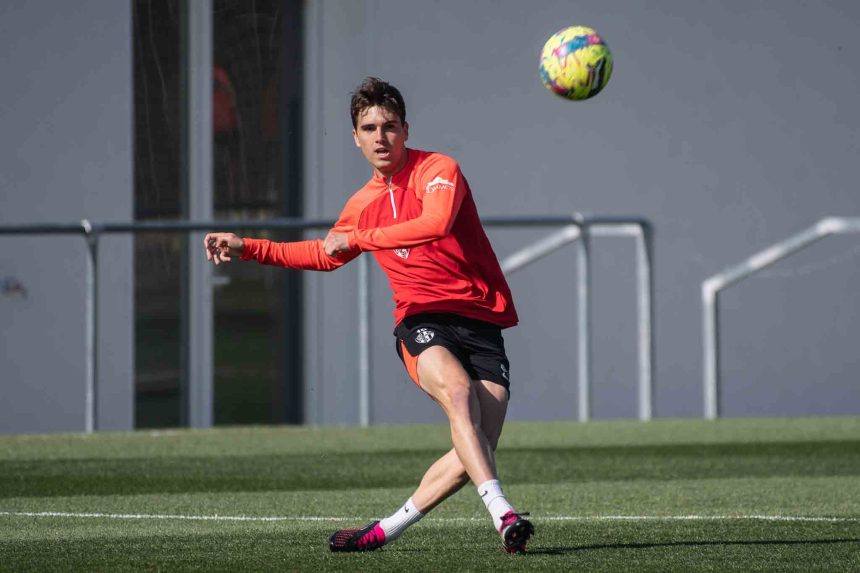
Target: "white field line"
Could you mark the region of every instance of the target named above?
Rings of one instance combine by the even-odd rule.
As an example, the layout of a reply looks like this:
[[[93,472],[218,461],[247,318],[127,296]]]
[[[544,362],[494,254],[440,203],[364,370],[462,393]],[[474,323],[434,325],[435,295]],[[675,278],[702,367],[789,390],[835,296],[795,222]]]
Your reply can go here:
[[[326,522],[359,521],[369,519],[365,517],[306,516],[250,516],[156,514],[82,513],[49,511],[43,512],[14,512],[0,511],[0,516],[19,517],[99,518],[104,519],[212,521],[221,522],[277,522],[282,521],[305,522]],[[649,515],[595,515],[593,516],[545,516],[535,517],[535,521],[661,521],[699,521],[748,520],[772,522],[860,522],[860,517],[797,516],[777,515]],[[445,523],[482,521],[486,518],[430,518],[426,521]]]

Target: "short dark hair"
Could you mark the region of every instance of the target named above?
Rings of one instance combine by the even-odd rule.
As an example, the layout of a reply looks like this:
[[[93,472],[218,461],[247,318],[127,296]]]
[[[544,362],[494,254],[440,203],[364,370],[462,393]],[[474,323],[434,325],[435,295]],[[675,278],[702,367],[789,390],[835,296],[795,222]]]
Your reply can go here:
[[[397,115],[405,125],[406,107],[402,95],[396,87],[376,77],[367,77],[351,94],[350,112],[353,128],[357,127],[359,117],[364,110],[371,107],[379,106]]]

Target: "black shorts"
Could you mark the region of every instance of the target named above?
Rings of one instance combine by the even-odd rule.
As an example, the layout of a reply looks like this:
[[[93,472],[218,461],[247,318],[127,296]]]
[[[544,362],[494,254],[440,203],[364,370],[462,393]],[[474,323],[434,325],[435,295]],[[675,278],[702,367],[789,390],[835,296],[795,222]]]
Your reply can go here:
[[[483,321],[462,317],[454,314],[436,313],[425,313],[406,317],[394,330],[397,352],[413,381],[418,385],[417,366],[417,358],[422,351],[433,346],[442,346],[449,350],[460,362],[470,377],[475,380],[486,380],[503,386],[510,393],[509,364],[500,327]]]

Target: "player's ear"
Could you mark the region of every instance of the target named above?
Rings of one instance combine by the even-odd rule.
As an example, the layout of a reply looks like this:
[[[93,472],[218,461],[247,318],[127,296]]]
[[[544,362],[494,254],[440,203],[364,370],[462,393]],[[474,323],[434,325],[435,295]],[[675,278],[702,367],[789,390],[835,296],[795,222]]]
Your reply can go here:
[[[404,141],[407,140],[408,140],[409,134],[409,123],[404,121],[403,125],[404,129],[404,136],[405,134]]]
[[[356,147],[360,147],[360,144],[356,129],[354,128],[352,131],[352,133]]]

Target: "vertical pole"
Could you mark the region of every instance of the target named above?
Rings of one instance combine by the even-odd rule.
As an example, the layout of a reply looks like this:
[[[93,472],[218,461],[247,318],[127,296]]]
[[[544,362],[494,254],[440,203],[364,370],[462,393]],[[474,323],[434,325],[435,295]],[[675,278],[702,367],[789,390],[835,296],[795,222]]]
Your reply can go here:
[[[638,334],[639,358],[639,418],[642,422],[651,420],[653,415],[654,333],[653,320],[653,282],[652,261],[653,249],[651,232],[648,225],[640,224],[636,235],[637,257]]]
[[[578,417],[580,422],[587,422],[590,418],[591,353],[591,315],[590,292],[590,226],[581,224],[581,231],[580,239],[577,244],[577,280],[578,336]]]
[[[187,216],[189,220],[212,220],[212,141],[212,0],[186,0],[187,28],[186,57],[187,75],[186,104],[188,191]],[[202,243],[204,233],[197,232],[188,234],[188,279],[185,300],[188,305],[187,355],[188,421],[191,427],[211,427],[213,419],[213,304],[211,267],[203,254]]]
[[[98,407],[97,403],[98,371],[98,348],[97,337],[98,333],[97,290],[98,263],[97,265],[98,235],[88,220],[84,219],[81,223],[84,233],[87,249],[87,259],[85,275],[85,327],[86,331],[85,350],[86,354],[85,365],[85,433],[93,433],[97,428]]]
[[[280,1],[280,26],[281,30],[279,76],[279,116],[282,162],[280,183],[282,187],[281,200],[281,215],[289,217],[304,217],[303,189],[305,185],[303,161],[304,147],[304,103],[303,94],[306,72],[302,64],[306,34],[311,35],[303,22],[304,11],[311,9],[302,2]],[[306,354],[304,297],[304,276],[299,272],[282,273],[282,295],[280,305],[283,319],[281,328],[284,351],[279,360],[280,374],[274,406],[277,413],[273,423],[301,424],[307,421],[305,405],[306,391],[304,358]],[[296,241],[304,238],[300,229],[286,232],[283,240]]]
[[[358,305],[359,315],[358,319],[359,339],[359,422],[362,427],[368,427],[370,423],[370,287],[370,277],[368,256],[358,256]]]
[[[360,374],[360,425],[367,428],[370,424],[370,344],[369,317],[370,313],[369,282],[369,257],[360,256],[359,279],[361,284],[360,289],[361,300],[359,323],[361,343]],[[370,2],[364,2],[364,28],[366,32],[363,37],[365,52],[365,63],[369,66],[373,60],[373,48],[375,36],[371,32],[373,21],[373,7]]]
[[[703,320],[704,366],[704,417],[709,420],[715,420],[719,415],[719,356],[718,333],[718,306],[717,289],[708,281],[704,282],[702,289],[704,315]]]

